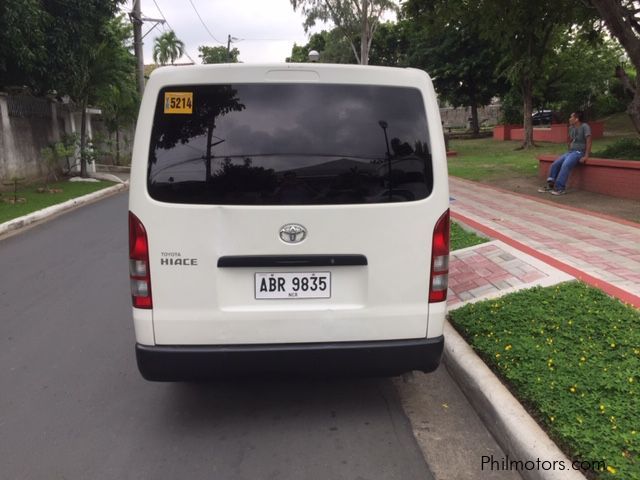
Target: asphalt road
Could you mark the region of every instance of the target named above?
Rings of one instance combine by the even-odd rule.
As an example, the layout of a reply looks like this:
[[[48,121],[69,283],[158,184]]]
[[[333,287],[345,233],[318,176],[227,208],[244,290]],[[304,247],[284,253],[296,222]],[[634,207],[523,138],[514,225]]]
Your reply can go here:
[[[0,242],[0,478],[5,479],[323,479],[432,479],[391,380],[249,381],[204,385],[148,383],[141,378],[136,369],[127,272],[126,195],[122,194],[74,211]]]

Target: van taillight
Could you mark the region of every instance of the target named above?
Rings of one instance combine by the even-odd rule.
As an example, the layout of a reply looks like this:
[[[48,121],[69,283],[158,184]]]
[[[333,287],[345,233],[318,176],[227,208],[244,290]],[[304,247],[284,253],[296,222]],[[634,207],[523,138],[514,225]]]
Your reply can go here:
[[[431,265],[431,271],[429,297],[429,302],[439,302],[446,301],[447,296],[449,261],[450,233],[450,213],[448,209],[440,218],[436,224],[433,235]]]
[[[143,224],[133,213],[129,212],[129,253],[130,277],[132,300],[134,308],[152,309],[152,302],[147,235]]]

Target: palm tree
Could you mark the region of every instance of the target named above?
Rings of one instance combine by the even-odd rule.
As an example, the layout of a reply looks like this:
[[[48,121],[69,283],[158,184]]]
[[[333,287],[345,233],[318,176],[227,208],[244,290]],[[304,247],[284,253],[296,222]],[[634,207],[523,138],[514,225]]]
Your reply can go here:
[[[185,44],[179,39],[178,39],[174,31],[168,31],[155,38],[153,50],[153,61],[162,65],[166,65],[169,61],[173,65],[175,61],[182,56],[185,50]]]

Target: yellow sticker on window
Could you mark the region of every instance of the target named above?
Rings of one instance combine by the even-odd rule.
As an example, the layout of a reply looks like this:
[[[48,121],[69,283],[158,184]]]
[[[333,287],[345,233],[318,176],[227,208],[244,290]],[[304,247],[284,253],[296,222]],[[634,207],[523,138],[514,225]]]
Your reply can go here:
[[[165,92],[164,105],[164,114],[193,114],[193,92]]]

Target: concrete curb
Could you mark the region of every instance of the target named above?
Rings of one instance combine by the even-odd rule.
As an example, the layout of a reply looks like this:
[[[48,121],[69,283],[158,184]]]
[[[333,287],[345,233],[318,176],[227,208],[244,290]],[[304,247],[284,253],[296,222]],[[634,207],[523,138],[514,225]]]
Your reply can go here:
[[[83,206],[114,194],[128,189],[128,183],[120,183],[120,184],[110,187],[48,207],[4,223],[0,224],[0,239],[8,235],[16,233],[21,230],[54,217],[67,211]]]
[[[557,446],[531,417],[528,413],[450,324],[446,321],[444,331],[445,339],[444,362],[451,375],[467,397],[469,401],[507,456],[506,462],[513,460],[530,461],[537,465],[539,459],[541,468],[519,470],[520,475],[527,480],[587,480],[580,472],[571,469],[572,462]],[[548,469],[554,461],[563,462],[566,470]],[[494,459],[500,462],[504,459]]]

